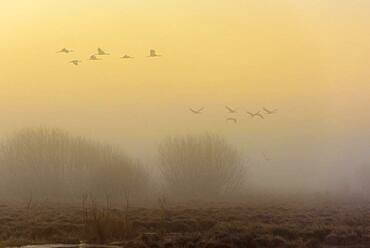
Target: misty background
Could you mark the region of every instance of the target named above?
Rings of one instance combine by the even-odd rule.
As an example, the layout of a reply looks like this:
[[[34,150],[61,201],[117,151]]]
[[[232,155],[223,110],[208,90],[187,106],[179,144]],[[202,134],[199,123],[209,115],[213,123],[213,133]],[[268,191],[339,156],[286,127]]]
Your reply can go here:
[[[370,102],[369,85],[370,32],[368,28],[370,5],[367,1],[278,1],[191,1],[112,1],[108,4],[93,0],[63,1],[21,0],[0,2],[1,59],[0,64],[0,111],[1,115],[0,136],[4,138],[25,127],[44,126],[61,128],[75,135],[83,136],[118,147],[147,166],[156,167],[158,146],[165,137],[190,134],[217,133],[238,148],[248,162],[249,180],[262,189],[307,190],[314,192],[341,191],[357,192],[362,190],[358,178],[359,168],[369,165],[370,120],[367,107]],[[262,120],[249,118],[245,111],[258,111],[263,107],[278,108],[279,112]],[[112,54],[97,63],[86,60],[99,46]],[[224,105],[233,106],[240,111],[235,116],[240,121],[235,125],[224,120],[229,116]],[[164,56],[154,60],[145,58],[152,47]],[[191,114],[189,107],[204,107],[205,111],[200,115]],[[66,55],[55,54],[64,46],[76,51]],[[85,61],[78,67],[71,66],[67,61],[78,58]],[[118,58],[126,53],[136,57],[128,62]]]

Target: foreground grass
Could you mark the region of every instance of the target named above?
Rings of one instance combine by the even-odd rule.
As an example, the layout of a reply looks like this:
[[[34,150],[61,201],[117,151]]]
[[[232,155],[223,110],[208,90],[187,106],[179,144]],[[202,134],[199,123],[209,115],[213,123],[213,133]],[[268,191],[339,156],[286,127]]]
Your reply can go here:
[[[47,205],[28,208],[12,205],[0,204],[0,246],[46,243],[78,243],[82,240],[87,242],[100,243],[112,243],[128,247],[259,247],[370,247],[370,205],[363,203],[359,205],[354,203],[340,204],[315,204],[307,205],[288,203],[268,204],[211,204],[195,206],[170,206],[162,204],[157,208],[108,209],[95,207],[85,208],[61,205]]]

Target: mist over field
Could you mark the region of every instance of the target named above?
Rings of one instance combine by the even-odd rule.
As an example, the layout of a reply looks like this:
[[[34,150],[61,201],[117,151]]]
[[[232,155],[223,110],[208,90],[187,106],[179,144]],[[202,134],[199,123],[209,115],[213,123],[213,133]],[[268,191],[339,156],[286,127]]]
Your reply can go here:
[[[350,162],[346,156],[333,156],[332,151],[326,153],[322,151],[305,146],[288,151],[284,148],[276,148],[271,151],[266,151],[266,146],[260,147],[242,143],[234,143],[217,133],[200,133],[165,137],[156,145],[136,152],[121,146],[106,143],[86,137],[74,135],[63,129],[44,127],[23,128],[3,139],[0,155],[2,180],[0,192],[3,198],[21,201],[36,200],[77,202],[86,194],[100,201],[108,197],[117,200],[128,194],[133,201],[142,204],[149,204],[164,195],[175,200],[200,200],[204,201],[221,200],[231,201],[237,195],[237,199],[247,199],[250,194],[295,196],[300,197],[325,196],[331,198],[353,198],[368,199],[369,185],[367,180],[370,172],[364,158],[357,157]],[[354,151],[349,156],[356,156]],[[285,149],[279,153],[280,149]]]
[[[370,30],[370,2],[365,0],[348,1],[284,0],[279,1],[225,0],[176,1],[166,0],[107,1],[87,0],[19,0],[0,2],[0,117],[0,248],[4,239],[8,244],[66,241],[55,237],[64,237],[101,243],[136,238],[139,234],[154,233],[167,234],[200,231],[207,242],[212,239],[202,232],[245,233],[250,226],[235,230],[232,219],[241,220],[246,210],[236,204],[251,204],[255,215],[246,217],[246,223],[254,222],[280,227],[273,219],[295,212],[297,216],[289,227],[296,231],[302,223],[311,223],[313,230],[287,237],[264,226],[266,233],[281,237],[294,242],[293,247],[319,247],[316,243],[308,244],[312,233],[319,233],[316,240],[334,245],[350,243],[328,241],[336,226],[346,229],[349,222],[363,229],[347,231],[348,236],[359,234],[362,244],[370,234],[363,227],[369,225],[360,221],[367,214],[370,197],[370,120],[368,107],[370,103]],[[40,216],[56,216],[53,204],[69,204],[83,208],[80,212],[70,209],[56,210],[73,217],[68,228],[56,227],[49,234],[42,227],[39,236],[29,230],[32,225],[43,222],[39,219],[23,223],[40,206]],[[8,203],[17,204],[14,214],[19,217],[14,229],[22,231],[13,236],[13,227],[6,221],[12,208]],[[188,229],[169,226],[178,217],[182,225],[182,219],[197,219],[197,225],[186,223]],[[272,243],[246,242],[252,247],[279,247],[274,238],[268,237]],[[182,204],[198,204],[202,207],[189,214]],[[326,209],[321,202],[329,205],[332,222],[325,222]],[[144,211],[130,215],[131,208],[149,208]],[[304,209],[310,204],[318,204],[314,210]],[[265,201],[274,205],[272,209],[263,207]],[[220,207],[216,204],[231,204],[232,208]],[[215,216],[203,217],[212,212],[215,203]],[[344,217],[346,210],[353,220],[349,221]],[[119,208],[122,214],[117,217],[114,208]],[[343,202],[355,203],[347,209]],[[258,236],[252,227],[253,238]],[[208,223],[216,220],[216,227]],[[336,212],[336,206],[344,207]],[[205,247],[194,241],[197,247]]]

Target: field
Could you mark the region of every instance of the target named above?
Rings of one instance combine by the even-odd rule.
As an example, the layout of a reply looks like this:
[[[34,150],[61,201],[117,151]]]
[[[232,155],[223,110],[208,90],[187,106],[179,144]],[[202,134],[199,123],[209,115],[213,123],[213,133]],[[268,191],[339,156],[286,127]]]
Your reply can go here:
[[[126,247],[275,247],[370,247],[370,204],[358,201],[316,201],[304,200],[255,201],[247,203],[217,203],[170,204],[163,199],[149,208],[129,207],[115,208],[108,205],[99,207],[95,204],[91,203],[79,206],[74,206],[63,204],[41,204],[29,206],[18,204],[1,204],[0,209],[0,238],[2,246],[49,243],[62,243],[77,244],[81,242],[113,244]]]

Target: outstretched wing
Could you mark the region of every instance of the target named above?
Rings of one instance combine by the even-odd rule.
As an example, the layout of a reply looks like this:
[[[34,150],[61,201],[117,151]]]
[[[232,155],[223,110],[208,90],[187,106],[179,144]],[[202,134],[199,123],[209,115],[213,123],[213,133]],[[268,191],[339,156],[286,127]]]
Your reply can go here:
[[[255,115],[255,116],[259,116],[260,118],[264,119],[264,116],[259,112],[258,111]]]
[[[277,109],[272,110],[266,109],[268,108],[263,107],[263,110],[268,114],[272,114],[277,112]]]
[[[103,50],[100,48],[98,48],[97,51],[98,51],[98,55],[109,55],[109,53],[107,53]]]
[[[194,108],[189,108],[190,111],[195,114],[200,114],[201,112],[204,108],[203,107],[197,110],[192,109]]]
[[[263,109],[266,113],[270,113],[273,112],[267,109],[267,108],[263,107]]]
[[[233,118],[228,118],[225,120],[230,121],[234,121],[232,122],[237,123],[237,119]]]
[[[232,108],[226,105],[225,108],[230,112],[235,112],[235,109]]]
[[[78,60],[73,60],[69,62],[77,66],[78,65],[80,65],[78,64],[82,62]]]
[[[189,108],[190,111],[195,114],[199,112],[191,108]]]

